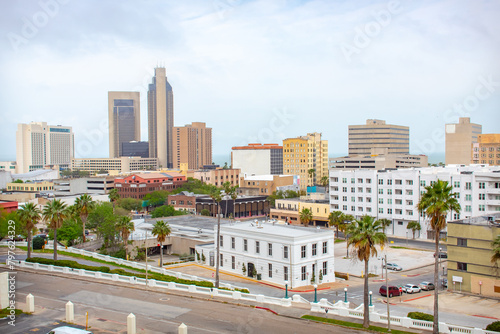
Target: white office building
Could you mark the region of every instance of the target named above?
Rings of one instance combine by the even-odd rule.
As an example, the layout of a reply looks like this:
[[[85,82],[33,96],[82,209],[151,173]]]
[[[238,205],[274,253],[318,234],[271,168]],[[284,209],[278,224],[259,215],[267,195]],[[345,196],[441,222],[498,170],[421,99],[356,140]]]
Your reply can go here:
[[[274,224],[270,223],[240,222],[234,224],[221,226],[220,243],[220,269],[226,271],[251,277],[257,274],[262,280],[282,285],[287,281],[290,289],[308,285],[331,282],[335,282],[334,255],[334,237],[333,230],[312,228]],[[213,256],[216,250],[214,244],[195,247],[199,254],[204,253],[207,259],[211,256],[210,264],[214,266]],[[214,234],[216,240],[216,226]]]
[[[74,135],[71,127],[58,125],[54,126],[43,122],[32,122],[29,124],[18,124],[18,129],[16,133],[16,150],[17,172],[21,174],[40,169],[42,169],[46,166],[58,166],[64,169],[70,167],[71,159],[74,158]]]
[[[387,234],[403,237],[412,237],[412,231],[407,229],[407,224],[412,221],[420,222],[422,229],[415,237],[425,239],[433,239],[434,235],[430,229],[429,221],[418,212],[417,205],[426,187],[439,179],[447,182],[452,186],[461,207],[461,213],[452,212],[448,215],[447,220],[456,220],[495,213],[500,211],[500,166],[476,165],[449,165],[445,167],[436,167],[390,170],[330,170],[330,211],[340,211],[358,218],[364,215],[369,215],[379,219],[387,218],[393,222],[386,230]]]

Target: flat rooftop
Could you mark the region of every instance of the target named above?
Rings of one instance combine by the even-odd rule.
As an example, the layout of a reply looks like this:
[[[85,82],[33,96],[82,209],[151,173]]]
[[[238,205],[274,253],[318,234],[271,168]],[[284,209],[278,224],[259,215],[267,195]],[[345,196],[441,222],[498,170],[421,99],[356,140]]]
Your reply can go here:
[[[311,227],[305,227],[281,224],[269,222],[260,222],[258,225],[256,222],[249,221],[245,222],[238,222],[229,225],[221,226],[224,230],[228,230],[228,229],[236,231],[257,233],[274,234],[279,236],[294,237],[299,237],[310,236],[318,234],[322,234],[331,233],[333,237],[333,230],[327,229],[322,229]]]

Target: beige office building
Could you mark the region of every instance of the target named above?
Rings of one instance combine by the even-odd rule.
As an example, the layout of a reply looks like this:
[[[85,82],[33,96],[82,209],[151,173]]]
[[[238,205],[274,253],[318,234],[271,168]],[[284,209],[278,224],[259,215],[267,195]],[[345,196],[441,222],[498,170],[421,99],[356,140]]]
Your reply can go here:
[[[71,169],[73,170],[86,171],[92,174],[98,173],[100,171],[105,171],[112,175],[120,173],[125,173],[137,171],[152,170],[158,170],[158,158],[120,157],[118,158],[87,158],[71,159]]]
[[[374,154],[370,155],[366,155],[348,156],[332,158],[329,158],[330,168],[335,169],[375,169],[379,170],[388,169],[410,168],[413,167],[417,168],[422,167],[428,167],[428,157],[424,155],[396,154]]]
[[[155,75],[149,87],[148,94],[148,125],[149,147],[149,158],[158,158],[159,166],[165,168],[173,168],[173,141],[172,130],[174,122],[173,111],[173,90],[167,79],[165,68],[155,68]]]
[[[349,156],[358,155],[383,154],[409,154],[409,127],[396,125],[386,124],[385,120],[368,119],[365,125],[349,125],[348,130],[348,152]]]
[[[58,125],[49,125],[45,122],[32,122],[29,124],[18,124],[18,128],[16,134],[16,151],[17,173],[22,174],[38,169],[42,169],[46,166],[52,166],[57,165],[61,168],[69,168],[71,164],[71,160],[74,156],[74,135],[71,127]]]
[[[477,142],[478,135],[482,133],[482,126],[478,124],[470,123],[470,118],[466,117],[461,117],[458,124],[446,124],[445,129],[445,164],[462,164],[469,165],[472,159],[472,151],[471,153],[472,144]]]
[[[173,168],[180,168],[182,164],[186,164],[187,162],[188,169],[198,169],[205,165],[208,165],[212,163],[212,129],[206,127],[206,124],[202,122],[194,122],[183,127],[173,127],[174,157]]]
[[[478,136],[477,143],[472,143],[472,159],[471,163],[475,164],[479,164],[500,165],[500,134],[479,134]]]
[[[301,190],[306,190],[308,186],[319,184],[323,176],[328,176],[328,140],[321,140],[321,133],[308,133],[307,135],[294,138],[283,139],[283,173],[290,175],[298,175],[300,178],[299,184]],[[309,170],[314,170],[314,173],[310,174]]]
[[[108,94],[108,111],[109,133],[109,157],[114,158],[123,156],[122,147],[122,143],[127,143],[133,141],[140,141],[140,92],[118,92],[110,91]]]

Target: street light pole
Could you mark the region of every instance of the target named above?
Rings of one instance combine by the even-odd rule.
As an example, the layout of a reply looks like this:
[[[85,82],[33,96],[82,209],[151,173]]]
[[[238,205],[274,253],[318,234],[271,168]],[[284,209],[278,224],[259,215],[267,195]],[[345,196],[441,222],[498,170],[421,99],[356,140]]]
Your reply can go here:
[[[369,305],[370,307],[373,306],[372,301],[372,291],[369,291],[370,302]]]
[[[344,302],[347,303],[347,288],[344,288],[345,297],[344,295],[345,299],[344,297]]]
[[[285,299],[288,299],[288,281],[285,281]]]
[[[314,296],[314,303],[317,303],[317,284],[314,284],[315,295]]]

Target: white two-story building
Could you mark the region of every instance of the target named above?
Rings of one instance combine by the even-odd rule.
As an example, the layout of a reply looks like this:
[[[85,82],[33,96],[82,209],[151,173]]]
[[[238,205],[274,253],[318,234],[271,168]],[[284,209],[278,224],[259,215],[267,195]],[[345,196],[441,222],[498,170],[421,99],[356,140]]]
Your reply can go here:
[[[221,226],[220,243],[220,269],[226,271],[250,277],[256,277],[266,281],[283,285],[287,282],[290,289],[308,285],[331,282],[335,282],[334,253],[334,235],[333,230],[266,223],[246,222],[239,222],[234,224]],[[208,260],[207,251],[215,255],[215,244],[196,246],[196,251],[201,254],[203,252]],[[216,238],[216,226],[213,237]],[[209,261],[212,266],[214,261]]]

